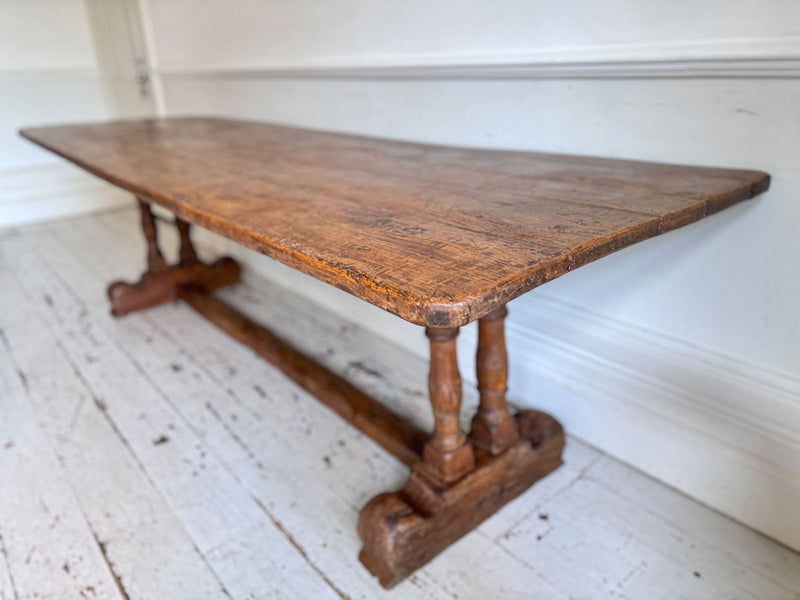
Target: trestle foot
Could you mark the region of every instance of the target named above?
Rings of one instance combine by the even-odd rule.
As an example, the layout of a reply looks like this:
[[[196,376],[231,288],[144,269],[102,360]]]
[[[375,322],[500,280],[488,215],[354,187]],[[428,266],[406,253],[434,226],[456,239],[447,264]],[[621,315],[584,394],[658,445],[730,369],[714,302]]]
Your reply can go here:
[[[503,453],[494,456],[477,448],[475,452],[476,467],[461,479],[446,487],[441,487],[414,474],[399,492],[381,494],[370,501],[361,512],[358,529],[363,545],[359,558],[384,587],[390,588],[425,564],[533,484],[562,464],[561,457],[565,439],[561,425],[550,416],[536,411],[522,411],[515,417],[520,439]]]
[[[117,317],[178,299],[180,286],[188,286],[209,292],[224,286],[236,284],[240,281],[240,265],[230,257],[223,257],[211,264],[197,262],[187,266],[173,266],[157,272],[146,271],[136,284],[119,281],[111,284],[108,289],[108,295],[112,306],[111,313]]]
[[[146,253],[147,269],[136,284],[118,281],[111,284],[107,291],[112,306],[111,313],[117,317],[172,301],[178,298],[181,287],[209,292],[224,286],[239,283],[241,269],[236,261],[228,257],[220,258],[212,264],[202,263],[198,258],[190,237],[190,225],[176,216],[174,223],[180,236],[180,258],[177,265],[167,265],[159,247],[156,220],[149,203],[141,198],[137,198],[141,216],[141,223],[147,247]]]

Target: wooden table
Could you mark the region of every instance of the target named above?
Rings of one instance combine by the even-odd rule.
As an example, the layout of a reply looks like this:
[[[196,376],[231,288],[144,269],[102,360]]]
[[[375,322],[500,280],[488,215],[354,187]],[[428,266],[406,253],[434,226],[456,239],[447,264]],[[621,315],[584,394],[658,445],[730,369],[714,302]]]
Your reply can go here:
[[[119,316],[179,298],[272,363],[410,467],[410,478],[400,491],[378,495],[362,509],[358,529],[364,545],[359,559],[390,588],[559,465],[565,436],[555,419],[537,411],[509,412],[506,403],[507,360],[504,336],[505,303],[552,279],[621,248],[690,223],[767,190],[770,177],[762,172],[666,165],[574,156],[440,147],[214,118],[172,118],[25,129],[21,134],[138,197],[147,247],[147,269],[138,283],[116,282],[108,288],[113,314]],[[213,289],[238,282],[241,268],[229,257],[208,265],[198,260],[190,239],[190,223],[212,230],[425,328],[431,351],[429,387],[435,425],[429,436],[212,295]],[[459,425],[461,381],[457,366],[455,339],[461,326],[478,319],[477,378],[481,401],[468,434]],[[173,211],[181,242],[179,263],[167,265],[159,249],[151,202]]]

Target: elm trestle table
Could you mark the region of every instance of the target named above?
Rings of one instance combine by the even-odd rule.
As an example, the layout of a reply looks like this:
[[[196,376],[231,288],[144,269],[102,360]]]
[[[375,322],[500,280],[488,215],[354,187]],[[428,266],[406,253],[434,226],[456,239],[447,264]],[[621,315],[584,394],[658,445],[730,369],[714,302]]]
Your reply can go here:
[[[360,560],[387,587],[396,584],[560,464],[564,438],[561,426],[549,415],[530,410],[511,415],[506,403],[507,360],[504,336],[505,303],[554,278],[624,247],[693,222],[767,190],[770,177],[762,172],[656,164],[575,156],[433,146],[215,118],[170,118],[24,129],[22,135],[138,197],[147,249],[147,269],[137,283],[114,282],[109,289],[113,313],[117,316],[179,299],[271,362],[412,469],[403,489],[375,497],[361,511],[358,529],[363,543]],[[239,264],[227,257],[208,265],[198,260],[190,239],[190,224],[207,228],[425,328],[430,344],[429,393],[434,416],[433,433],[423,432],[215,297],[212,290],[239,281]],[[459,423],[462,386],[457,364],[455,339],[460,327],[478,319],[477,378],[481,401],[467,433]],[[181,240],[180,262],[169,266],[160,253],[152,208],[153,202],[174,213]]]

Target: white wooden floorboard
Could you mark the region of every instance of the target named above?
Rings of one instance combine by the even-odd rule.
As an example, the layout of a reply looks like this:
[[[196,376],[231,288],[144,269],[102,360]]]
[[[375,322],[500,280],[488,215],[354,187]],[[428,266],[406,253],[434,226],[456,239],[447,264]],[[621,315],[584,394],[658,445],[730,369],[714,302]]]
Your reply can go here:
[[[800,558],[796,552],[776,544],[764,536],[745,527],[636,471],[606,456],[602,456],[600,460],[585,472],[585,478],[596,482],[616,495],[615,503],[644,507],[647,518],[657,519],[669,534],[665,539],[670,542],[671,559],[692,561],[703,579],[724,581],[756,597],[797,598],[800,594]],[[775,583],[774,591],[769,582]]]
[[[354,527],[362,504],[376,493],[401,486],[408,469],[268,365],[178,302],[116,320],[109,316],[104,289],[111,278],[136,279],[145,259],[135,211],[122,211],[0,233],[0,274],[13,278],[12,291],[0,295],[0,325],[28,383],[28,410],[40,416],[39,436],[60,458],[49,467],[66,483],[54,489],[39,481],[50,494],[73,498],[94,538],[98,566],[86,569],[86,577],[118,577],[128,598],[328,598],[727,598],[800,599],[800,556],[782,547],[570,438],[563,466],[392,591],[384,592],[356,560],[360,544]],[[430,427],[425,362],[329,314],[319,307],[253,277],[243,285],[220,292],[226,299],[423,427]],[[14,577],[24,568],[0,555],[0,598],[29,597],[31,581]],[[10,507],[17,521],[35,521],[31,532],[43,528],[48,516],[33,503],[24,508]],[[15,540],[9,556],[25,556],[26,543]],[[475,390],[466,389],[466,404],[475,405]]]
[[[40,597],[47,598],[122,598],[85,518],[64,476],[30,402],[5,333],[0,328],[0,479],[4,484],[0,499],[0,598]],[[0,271],[0,290],[10,283]],[[0,310],[7,308],[0,299]]]
[[[0,541],[0,600],[14,600],[14,598],[18,596],[14,587],[14,584],[11,578],[7,560],[7,556],[4,545]]]
[[[276,526],[268,521],[259,505],[237,481],[228,468],[210,453],[191,426],[182,421],[149,378],[103,331],[97,320],[107,319],[104,313],[95,318],[65,282],[70,278],[65,271],[52,269],[39,254],[39,248],[50,249],[54,261],[62,255],[45,240],[37,239],[20,259],[23,270],[48,274],[36,283],[23,282],[33,300],[47,296],[51,300],[38,306],[49,315],[48,323],[55,331],[67,334],[67,324],[82,318],[82,326],[75,336],[64,335],[64,348],[83,375],[94,396],[103,402],[106,413],[126,438],[152,480],[162,493],[192,538],[201,554],[237,538],[239,529],[250,531],[258,524],[263,535],[262,559],[265,563],[277,565],[267,581],[251,581],[254,587],[287,598],[307,596],[320,597],[335,597],[335,593],[302,557]],[[222,572],[215,568],[215,572],[227,590],[227,585],[242,587],[241,570]],[[254,571],[254,578],[262,572]]]
[[[568,582],[570,596],[591,598],[606,595],[623,598],[711,598],[796,599],[800,590],[800,561],[796,554],[686,498],[615,461],[604,458],[588,469],[582,477],[556,497],[541,506],[537,515],[525,520],[498,541],[516,555],[532,557],[541,568],[558,581]],[[766,560],[772,565],[767,571],[761,566]]]
[[[181,399],[180,407],[181,413],[194,422],[201,437],[207,440],[212,450],[219,449],[234,467],[241,461],[251,462],[257,469],[256,474],[265,477],[269,487],[288,485],[285,495],[287,499],[302,497],[303,501],[293,502],[292,513],[303,511],[305,500],[312,519],[324,519],[323,534],[318,541],[320,547],[338,548],[341,544],[336,538],[344,533],[335,520],[329,519],[334,531],[324,531],[328,523],[326,511],[319,508],[328,504],[333,513],[342,500],[329,497],[332,491],[325,486],[317,490],[322,463],[307,472],[310,482],[297,475],[303,473],[296,457],[265,429],[265,424],[275,420],[264,405],[250,411],[232,399],[226,388],[205,377],[202,371],[192,367],[191,359],[171,344],[170,337],[152,325],[151,320],[162,311],[156,308],[156,313],[133,315],[125,319],[109,321],[111,326],[118,331],[126,346],[140,358],[144,369],[169,392],[176,392]],[[300,397],[293,386],[277,373],[269,372],[267,379],[261,379],[254,393],[260,400],[266,393],[263,389],[272,390],[279,399],[282,391],[300,401]],[[336,552],[332,557],[343,564],[336,570],[354,570],[353,583],[361,578],[366,586],[363,596],[368,597],[379,589],[367,574],[355,569],[352,558]],[[94,293],[105,285],[106,276],[87,279],[80,269],[70,269],[73,285],[80,285]],[[253,428],[252,437],[264,442],[260,449],[251,449],[237,431],[230,428],[230,420],[238,420]],[[209,326],[189,311],[181,310],[178,318],[188,318],[201,328]],[[236,346],[213,329],[223,351]],[[266,494],[263,505],[273,515],[275,502]],[[302,404],[312,411],[326,411],[313,400]],[[326,414],[326,421],[345,427]],[[308,555],[314,560],[314,550],[307,550]],[[278,522],[285,520],[281,515],[273,517]],[[347,513],[352,512],[352,507],[346,506]],[[306,420],[301,413],[298,418]],[[62,232],[64,238],[70,234]]]
[[[58,337],[40,321],[35,310],[37,301],[24,293],[19,278],[3,286],[3,328],[14,354],[16,363],[27,384],[29,396],[60,459],[64,475],[70,482],[107,564],[118,580],[120,589],[131,598],[160,598],[182,594],[195,598],[227,598],[222,586],[186,533],[183,525],[167,506],[146,475],[124,436],[107,417],[103,400],[87,387],[82,375],[68,359],[63,346],[64,339],[75,335],[81,327],[81,321],[69,322],[67,335]],[[55,302],[50,294],[38,298],[46,303]],[[5,319],[11,309],[20,319]],[[0,253],[8,257],[8,248],[0,244]],[[46,520],[48,515],[40,513],[39,520]],[[28,591],[18,590],[26,598]]]

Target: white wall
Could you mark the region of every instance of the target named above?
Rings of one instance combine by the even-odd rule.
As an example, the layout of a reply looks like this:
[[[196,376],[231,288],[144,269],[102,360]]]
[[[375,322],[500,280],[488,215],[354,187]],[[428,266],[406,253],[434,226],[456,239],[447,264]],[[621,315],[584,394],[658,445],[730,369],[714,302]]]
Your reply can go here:
[[[94,49],[86,11],[82,0],[4,0],[0,5],[0,228],[102,209],[128,202],[128,197],[18,136],[17,132],[20,127],[41,124],[104,119],[111,116],[106,98],[103,79]]]
[[[603,2],[407,2],[343,0],[315,3],[141,0],[166,113],[211,113],[400,138],[485,147],[529,149],[768,170],[774,177],[772,190],[760,199],[733,208],[707,220],[625,250],[550,283],[512,303],[509,326],[512,366],[510,397],[520,405],[545,407],[574,434],[797,549],[800,544],[800,327],[800,200],[800,2],[739,0],[719,4],[676,0],[646,3],[622,0]],[[427,351],[420,330],[344,294],[241,249],[251,266],[416,351]],[[465,379],[470,379],[474,328],[467,327],[461,341]]]

